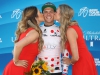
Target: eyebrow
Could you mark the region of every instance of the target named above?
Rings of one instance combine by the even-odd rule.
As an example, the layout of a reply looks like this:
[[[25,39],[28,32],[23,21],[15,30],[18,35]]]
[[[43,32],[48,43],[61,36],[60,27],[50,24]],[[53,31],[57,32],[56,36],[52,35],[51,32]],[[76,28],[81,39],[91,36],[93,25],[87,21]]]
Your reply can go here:
[[[53,11],[55,10],[51,10],[48,9],[46,10],[43,11]]]

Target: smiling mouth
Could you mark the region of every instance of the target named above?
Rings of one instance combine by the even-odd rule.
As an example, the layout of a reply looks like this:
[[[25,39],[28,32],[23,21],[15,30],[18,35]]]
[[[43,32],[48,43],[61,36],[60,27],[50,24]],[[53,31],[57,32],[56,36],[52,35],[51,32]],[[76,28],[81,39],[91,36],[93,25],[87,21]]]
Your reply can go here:
[[[53,17],[46,17],[47,19],[51,19]]]

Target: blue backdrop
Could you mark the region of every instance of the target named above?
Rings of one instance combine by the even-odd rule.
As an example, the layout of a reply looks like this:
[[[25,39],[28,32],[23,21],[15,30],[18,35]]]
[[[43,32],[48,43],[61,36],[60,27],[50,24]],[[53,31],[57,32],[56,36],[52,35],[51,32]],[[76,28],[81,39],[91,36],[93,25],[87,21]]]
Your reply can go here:
[[[40,11],[41,11],[41,7],[44,3],[49,2],[50,2],[54,3],[57,7],[61,4],[67,4],[69,5],[74,9],[75,13],[73,19],[74,20],[78,21],[79,24],[82,29],[84,34],[84,38],[86,41],[86,43],[90,52],[91,52],[95,60],[95,63],[98,70],[99,74],[100,75],[100,54],[99,56],[100,52],[100,24],[99,20],[100,22],[100,0],[82,0],[84,1],[76,0],[0,0],[0,75],[2,75],[3,70],[6,65],[12,58],[12,52],[14,44],[15,36],[15,29],[16,31],[18,21],[20,21],[22,12],[25,7],[33,5],[37,6]],[[69,75],[73,74],[71,72],[71,66],[70,66],[68,71],[68,75]],[[56,22],[57,24],[59,23],[57,22]]]

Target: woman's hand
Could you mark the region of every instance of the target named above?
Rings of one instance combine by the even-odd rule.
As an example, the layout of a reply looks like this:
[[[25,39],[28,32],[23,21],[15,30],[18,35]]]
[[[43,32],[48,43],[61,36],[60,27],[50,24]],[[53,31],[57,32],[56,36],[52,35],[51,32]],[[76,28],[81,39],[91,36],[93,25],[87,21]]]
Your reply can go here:
[[[72,61],[68,58],[67,57],[63,57],[63,63],[69,65],[72,63],[69,61]]]
[[[21,66],[27,68],[28,66],[28,61],[24,60],[19,60],[13,63],[17,66]]]

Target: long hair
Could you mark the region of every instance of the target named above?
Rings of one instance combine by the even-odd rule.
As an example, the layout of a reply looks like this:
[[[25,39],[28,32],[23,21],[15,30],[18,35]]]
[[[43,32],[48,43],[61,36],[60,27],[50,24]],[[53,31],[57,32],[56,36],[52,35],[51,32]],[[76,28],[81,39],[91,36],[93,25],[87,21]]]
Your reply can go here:
[[[72,25],[78,22],[74,21],[72,21],[72,16],[73,18],[74,13],[73,9],[69,6],[65,4],[61,4],[60,6],[59,4],[60,12],[60,25],[61,23],[60,28],[61,38],[61,42],[62,50],[66,49],[65,48],[65,43],[67,40],[66,33],[68,26]]]
[[[15,43],[18,42],[20,35],[20,34],[24,32],[30,27],[34,28],[39,34],[39,42],[38,49],[41,50],[42,50],[43,44],[44,43],[42,37],[42,32],[38,24],[37,23],[36,19],[34,18],[38,17],[38,13],[37,15],[38,11],[37,8],[35,6],[31,6],[29,7],[28,7],[23,10],[22,17],[21,21],[18,23],[18,26],[16,32],[16,38]]]

